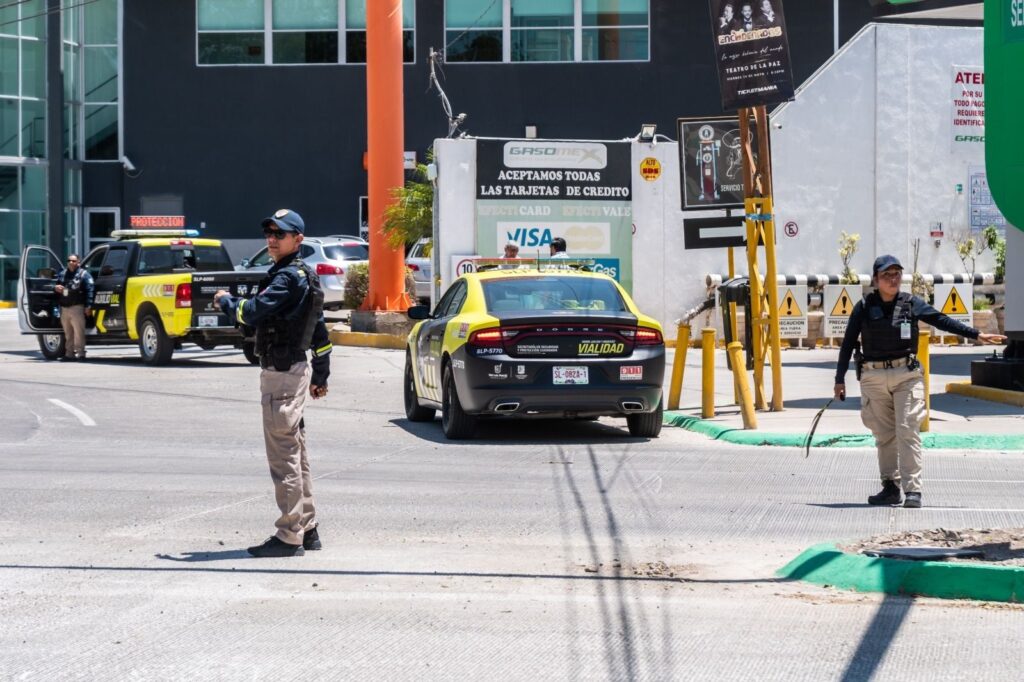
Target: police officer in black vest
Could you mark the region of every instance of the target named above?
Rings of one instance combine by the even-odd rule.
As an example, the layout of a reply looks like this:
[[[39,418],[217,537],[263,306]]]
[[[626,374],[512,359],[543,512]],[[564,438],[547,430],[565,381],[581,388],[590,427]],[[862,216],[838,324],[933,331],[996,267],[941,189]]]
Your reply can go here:
[[[944,331],[988,343],[1005,342],[1003,335],[982,333],[943,314],[920,298],[899,290],[904,268],[893,255],[882,255],[873,264],[872,284],[877,288],[854,306],[839,354],[834,391],[835,399],[846,399],[845,376],[859,338],[863,355],[857,359],[857,374],[861,384],[862,420],[875,436],[882,487],[879,493],[868,497],[868,503],[874,505],[899,505],[910,508],[921,508],[921,474],[922,464],[920,426],[925,412],[923,375],[915,356],[918,345],[918,319]]]
[[[303,413],[307,395],[315,400],[327,395],[331,345],[323,316],[323,294],[317,275],[300,257],[300,245],[303,239],[304,223],[298,213],[283,208],[262,222],[269,255],[275,261],[253,297],[236,299],[223,290],[216,292],[215,298],[222,310],[239,323],[256,328],[256,353],[260,358],[263,425],[267,456],[280,515],[276,523],[277,533],[262,544],[247,549],[255,557],[301,556],[305,550],[321,550],[312,490],[310,469],[306,449]],[[306,350],[312,350],[312,369],[307,359]]]

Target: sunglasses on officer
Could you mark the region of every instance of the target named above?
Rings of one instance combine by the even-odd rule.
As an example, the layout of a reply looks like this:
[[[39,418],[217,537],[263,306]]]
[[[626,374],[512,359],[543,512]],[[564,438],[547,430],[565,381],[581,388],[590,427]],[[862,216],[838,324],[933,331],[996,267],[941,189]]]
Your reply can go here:
[[[268,227],[263,229],[263,233],[266,238],[272,237],[277,240],[281,240],[288,236],[293,234],[292,232]]]

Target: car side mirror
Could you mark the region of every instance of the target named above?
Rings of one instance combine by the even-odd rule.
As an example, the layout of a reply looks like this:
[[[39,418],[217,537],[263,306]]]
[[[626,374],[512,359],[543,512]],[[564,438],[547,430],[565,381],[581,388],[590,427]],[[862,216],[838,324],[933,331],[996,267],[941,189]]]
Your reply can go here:
[[[250,264],[250,259],[248,258],[244,258],[239,262],[239,266],[243,268],[247,268]]]
[[[101,276],[112,276],[114,273],[114,269],[109,265],[105,265],[101,267],[99,274]]]
[[[431,319],[430,310],[428,306],[422,305],[417,305],[409,308],[407,312],[408,319],[417,320]]]

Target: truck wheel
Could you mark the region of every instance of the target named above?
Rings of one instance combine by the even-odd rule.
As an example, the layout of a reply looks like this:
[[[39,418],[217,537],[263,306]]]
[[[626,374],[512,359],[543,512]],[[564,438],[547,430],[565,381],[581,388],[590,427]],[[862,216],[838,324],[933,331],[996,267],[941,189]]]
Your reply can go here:
[[[425,407],[419,405],[417,396],[411,358],[411,356],[407,351],[406,360],[404,386],[404,399],[405,411],[408,419],[413,422],[424,422],[431,421],[435,418],[436,409]]]
[[[442,394],[442,426],[445,436],[452,440],[466,439],[471,437],[476,428],[477,418],[466,413],[463,409],[458,397],[451,367],[447,366],[444,371]]]
[[[166,365],[170,360],[174,350],[174,341],[166,335],[159,319],[151,314],[147,314],[141,321],[138,328],[140,352],[144,363],[155,365]]]
[[[635,437],[654,438],[658,437],[662,428],[663,422],[663,400],[659,400],[658,408],[650,413],[631,414],[627,416],[627,423],[630,434]]]
[[[60,334],[40,334],[37,337],[41,353],[48,360],[55,360],[65,355],[66,349],[66,341],[64,336]]]
[[[260,363],[259,358],[256,354],[255,349],[255,343],[244,342],[241,347],[243,353],[246,359],[250,364],[258,366]]]

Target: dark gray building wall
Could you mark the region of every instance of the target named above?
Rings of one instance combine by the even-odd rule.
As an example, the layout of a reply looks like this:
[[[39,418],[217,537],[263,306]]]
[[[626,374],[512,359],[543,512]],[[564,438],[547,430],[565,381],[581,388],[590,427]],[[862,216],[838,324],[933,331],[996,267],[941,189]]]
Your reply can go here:
[[[124,3],[124,152],[139,170],[130,178],[115,164],[87,164],[83,190],[86,206],[121,206],[123,218],[143,212],[143,203],[156,199],[166,207],[179,198],[189,226],[204,224],[210,235],[228,238],[252,237],[262,216],[286,205],[304,214],[310,234],[351,233],[358,229],[358,198],[367,192],[362,161],[365,148],[365,65],[197,67],[194,1],[134,0]],[[673,137],[676,117],[721,114],[707,3],[699,0],[651,2],[651,62],[642,63],[526,64],[445,64],[442,82],[455,111],[469,114],[463,129],[476,136],[523,136],[525,125],[536,125],[540,137],[614,139],[636,135],[642,122],[657,122],[659,131]],[[417,0],[415,64],[405,66],[405,149],[416,151],[421,159],[434,138],[446,135],[447,125],[436,91],[429,89],[427,53],[444,40],[443,0]],[[785,8],[795,79],[799,84],[831,56],[833,45],[833,3],[826,0],[786,0]],[[854,34],[874,13],[867,1],[842,0],[842,39]]]

